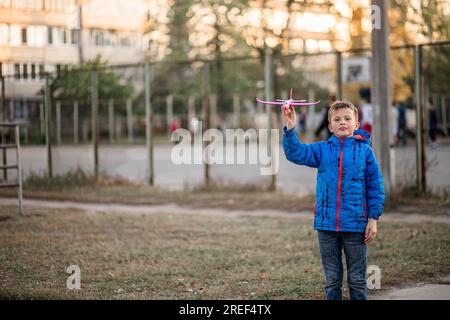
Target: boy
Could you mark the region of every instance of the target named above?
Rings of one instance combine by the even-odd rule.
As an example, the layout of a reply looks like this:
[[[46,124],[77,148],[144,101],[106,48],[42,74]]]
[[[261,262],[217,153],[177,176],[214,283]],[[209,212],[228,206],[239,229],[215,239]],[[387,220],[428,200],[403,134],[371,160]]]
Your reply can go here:
[[[370,137],[368,133],[359,129],[358,110],[352,103],[345,101],[335,101],[331,106],[328,112],[329,129],[334,135],[326,141],[309,144],[301,144],[294,130],[296,117],[293,106],[282,106],[283,118],[286,124],[283,130],[283,147],[287,160],[297,164],[317,168],[316,204],[314,210],[314,229],[318,231],[318,237],[321,257],[326,279],[325,293],[326,299],[342,299],[342,281],[343,277],[342,252],[343,248],[346,259],[350,299],[367,299],[368,295],[365,277],[367,256],[367,249],[366,245],[374,239],[377,233],[377,221],[383,212],[384,204],[384,190],[381,173],[370,145]]]

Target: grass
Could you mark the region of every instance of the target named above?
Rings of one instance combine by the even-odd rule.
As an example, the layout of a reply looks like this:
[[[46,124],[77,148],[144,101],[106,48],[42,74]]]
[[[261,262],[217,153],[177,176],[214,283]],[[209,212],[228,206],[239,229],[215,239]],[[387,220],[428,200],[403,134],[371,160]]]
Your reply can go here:
[[[310,220],[298,215],[274,217],[234,216],[218,215],[211,211],[211,215],[171,214],[132,214],[92,213],[71,209],[62,210],[30,208],[25,218],[18,218],[15,207],[0,206],[0,298],[39,299],[276,299],[321,299],[324,282],[316,238]],[[369,264],[377,264],[382,270],[382,288],[426,281],[435,281],[438,277],[450,274],[450,227],[446,224],[423,223],[419,224],[379,223],[379,238],[369,248]],[[66,289],[67,267],[74,264],[81,268],[81,290]]]
[[[270,192],[264,185],[256,184],[239,184],[231,182],[214,181],[207,186],[203,185],[185,186],[184,190],[170,191],[161,188],[137,184],[122,178],[110,177],[103,175],[97,180],[91,175],[87,174],[81,170],[76,170],[68,173],[50,178],[43,174],[32,174],[24,182],[24,199],[30,198],[52,200],[66,200],[84,202],[158,205],[170,203],[197,208],[217,208],[251,210],[264,209],[277,209],[295,212],[307,210],[313,212],[314,200],[312,196],[303,198],[279,192]],[[16,190],[4,189],[0,191],[0,196],[17,197]]]
[[[49,200],[63,200],[83,202],[159,205],[170,203],[196,208],[214,208],[247,210],[274,209],[293,212],[306,211],[312,212],[315,200],[313,195],[300,197],[295,195],[279,192],[272,192],[268,190],[268,185],[251,183],[245,184],[219,180],[213,181],[208,185],[185,185],[184,190],[170,191],[157,187],[143,185],[118,177],[110,177],[104,174],[97,178],[78,169],[67,173],[50,178],[43,174],[31,174],[24,182],[24,197]],[[450,193],[445,189],[435,193],[429,192],[423,195],[418,193],[415,188],[408,185],[400,185],[393,190],[390,198],[386,201],[385,210],[403,213],[424,213],[436,215],[450,215]],[[1,189],[0,196],[17,197],[16,190],[8,189]]]

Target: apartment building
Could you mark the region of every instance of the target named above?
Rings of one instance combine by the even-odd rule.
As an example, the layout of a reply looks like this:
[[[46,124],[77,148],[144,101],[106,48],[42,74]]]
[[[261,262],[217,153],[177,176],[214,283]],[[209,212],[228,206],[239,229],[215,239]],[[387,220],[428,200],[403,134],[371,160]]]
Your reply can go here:
[[[111,64],[125,64],[141,62],[144,58],[145,48],[142,35],[143,25],[147,8],[145,0],[131,0],[127,1],[113,0],[0,0],[0,73],[5,76],[5,103],[6,113],[15,113],[14,118],[26,117],[26,112],[33,112],[34,106],[43,98],[38,96],[38,91],[42,88],[43,80],[42,73],[56,71],[65,65],[78,64],[81,59],[86,61],[100,55]],[[82,32],[79,32],[80,22]]]

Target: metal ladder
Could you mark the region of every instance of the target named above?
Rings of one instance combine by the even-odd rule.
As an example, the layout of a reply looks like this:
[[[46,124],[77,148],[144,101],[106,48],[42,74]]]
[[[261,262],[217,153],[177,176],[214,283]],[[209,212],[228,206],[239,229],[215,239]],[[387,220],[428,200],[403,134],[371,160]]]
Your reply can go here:
[[[3,171],[3,180],[4,181],[0,180],[0,189],[5,188],[18,188],[18,196],[20,212],[20,216],[24,216],[23,203],[22,176],[21,164],[20,157],[20,130],[19,123],[14,122],[6,123],[0,123],[1,139],[0,144],[0,148],[3,152],[3,163],[0,167]],[[5,137],[5,131],[10,128],[14,128],[15,132],[15,144],[7,144]],[[7,162],[7,149],[16,149],[16,164],[8,165]],[[7,174],[8,170],[13,170],[13,169],[17,170],[17,176],[16,182],[8,182],[8,176]]]

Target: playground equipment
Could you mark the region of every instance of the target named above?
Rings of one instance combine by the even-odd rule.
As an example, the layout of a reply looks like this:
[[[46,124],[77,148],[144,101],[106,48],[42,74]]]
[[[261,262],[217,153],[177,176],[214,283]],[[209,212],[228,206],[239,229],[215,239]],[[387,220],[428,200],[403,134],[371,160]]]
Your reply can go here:
[[[10,123],[0,123],[0,129],[1,135],[0,148],[3,153],[3,163],[0,167],[3,171],[3,180],[0,180],[0,188],[18,188],[18,196],[20,212],[21,215],[24,216],[23,203],[22,178],[22,174],[20,156],[20,130],[19,123],[12,122]],[[15,143],[11,144],[6,143],[5,135],[5,131],[14,127],[15,133]],[[16,149],[16,163],[7,165],[7,149]],[[7,171],[12,169],[17,169],[16,182],[8,182],[8,178]]]

